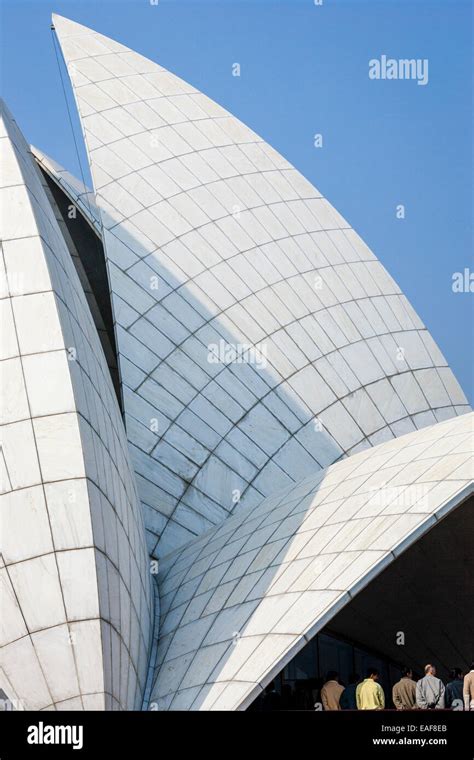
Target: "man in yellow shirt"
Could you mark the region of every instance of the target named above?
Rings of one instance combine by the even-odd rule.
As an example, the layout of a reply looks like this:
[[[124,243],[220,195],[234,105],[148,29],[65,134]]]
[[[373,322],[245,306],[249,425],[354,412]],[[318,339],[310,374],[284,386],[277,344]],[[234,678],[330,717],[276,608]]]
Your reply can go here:
[[[380,674],[376,668],[372,667],[367,670],[367,676],[362,683],[357,686],[356,693],[356,702],[358,710],[380,710],[385,708],[385,699],[383,689],[377,682]]]

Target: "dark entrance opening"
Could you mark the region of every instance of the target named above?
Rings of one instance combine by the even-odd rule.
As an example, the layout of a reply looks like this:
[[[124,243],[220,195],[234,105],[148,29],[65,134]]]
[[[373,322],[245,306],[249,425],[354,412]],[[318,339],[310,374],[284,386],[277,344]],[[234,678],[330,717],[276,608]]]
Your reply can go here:
[[[397,558],[331,620],[329,625],[316,635],[282,670],[274,680],[275,690],[280,696],[282,709],[314,709],[320,698],[320,689],[329,670],[338,671],[343,685],[347,685],[351,672],[364,677],[367,667],[374,666],[380,671],[380,681],[385,693],[386,707],[393,707],[391,695],[393,684],[399,679],[401,667],[406,665],[412,668],[416,679],[422,676],[427,662],[436,665],[439,677],[446,683],[451,668],[458,667],[466,674],[474,657],[474,603],[473,596],[474,554],[472,550],[474,519],[474,497],[469,497]],[[262,695],[248,709],[261,709]]]

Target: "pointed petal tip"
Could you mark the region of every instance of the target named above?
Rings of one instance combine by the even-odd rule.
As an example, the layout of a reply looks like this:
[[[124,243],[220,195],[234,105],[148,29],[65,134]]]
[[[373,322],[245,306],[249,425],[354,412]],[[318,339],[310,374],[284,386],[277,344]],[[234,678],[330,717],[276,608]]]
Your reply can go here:
[[[90,29],[82,24],[69,18],[53,12],[51,16],[52,21],[52,25],[56,30],[60,28],[62,35],[69,36],[74,33],[87,32],[94,33],[94,30]]]

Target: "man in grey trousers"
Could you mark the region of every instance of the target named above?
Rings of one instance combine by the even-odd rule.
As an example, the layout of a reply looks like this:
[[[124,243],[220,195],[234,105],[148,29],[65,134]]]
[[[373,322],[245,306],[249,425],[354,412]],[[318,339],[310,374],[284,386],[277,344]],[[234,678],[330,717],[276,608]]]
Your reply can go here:
[[[425,667],[425,676],[416,683],[416,703],[418,708],[423,709],[444,709],[445,705],[445,687],[441,680],[436,677],[436,667],[429,663]]]

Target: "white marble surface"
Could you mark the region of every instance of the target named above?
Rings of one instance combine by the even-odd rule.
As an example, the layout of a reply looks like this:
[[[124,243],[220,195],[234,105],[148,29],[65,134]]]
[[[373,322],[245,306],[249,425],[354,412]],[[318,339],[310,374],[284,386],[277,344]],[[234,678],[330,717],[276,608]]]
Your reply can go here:
[[[153,554],[163,555],[189,539],[236,508],[253,504],[283,485],[356,450],[431,423],[432,419],[418,415],[431,409],[445,418],[468,410],[466,400],[436,345],[392,278],[350,226],[310,183],[254,132],[183,80],[107,37],[55,14],[54,23],[71,77],[83,129],[104,236],[115,315],[130,444],[142,450],[139,487]],[[210,344],[245,345],[259,348],[266,362],[208,362]],[[163,466],[170,474],[161,478],[162,498],[152,496],[154,479],[144,471],[144,457],[159,461],[165,442],[167,454]],[[173,443],[181,433],[189,433],[207,455],[200,471],[184,465],[183,457],[193,462],[194,442]],[[133,394],[155,407],[155,415],[133,401]],[[175,370],[186,383],[170,382],[169,370]],[[247,443],[232,456],[237,434]],[[159,420],[155,446],[147,432]],[[253,451],[258,453],[259,469],[252,469]],[[71,185],[63,170],[57,172],[61,182]],[[42,159],[48,172],[54,169],[49,159]]]
[[[144,527],[120,413],[102,348],[85,296],[34,159],[12,116],[2,107],[2,135],[0,144],[5,166],[0,237],[3,241],[1,310],[3,315],[1,371],[2,401],[2,601],[6,599],[2,617],[0,652],[0,686],[11,699],[17,700],[21,709],[103,709],[107,708],[140,709],[144,693],[153,614],[153,602]],[[72,178],[56,167],[76,202],[85,197]],[[113,629],[120,655],[108,663],[106,645]]]
[[[271,496],[252,509],[245,509],[160,561],[161,624],[155,682],[151,698],[153,709],[229,710],[244,709],[307,641],[329,622],[333,616],[394,559],[473,492],[474,413],[455,418],[365,450]]]
[[[472,418],[465,398],[443,356],[400,289],[352,228],[316,189],[260,137],[189,84],[122,45],[62,17],[53,16],[81,117],[95,193],[38,149],[28,147],[7,111],[1,127],[2,325],[2,482],[6,530],[0,574],[6,613],[0,624],[1,687],[27,709],[140,709],[150,660],[152,624],[159,639],[152,700],[159,709],[237,709],[245,707],[271,678],[362,586],[472,491]],[[54,180],[105,243],[125,411],[125,433],[98,335],[37,164]],[[160,563],[161,618],[154,615],[148,554],[166,556]]]

